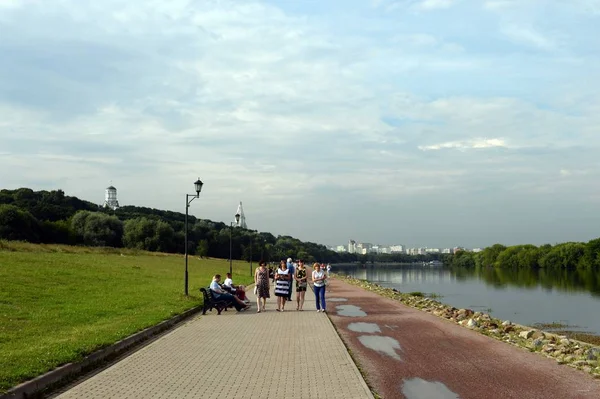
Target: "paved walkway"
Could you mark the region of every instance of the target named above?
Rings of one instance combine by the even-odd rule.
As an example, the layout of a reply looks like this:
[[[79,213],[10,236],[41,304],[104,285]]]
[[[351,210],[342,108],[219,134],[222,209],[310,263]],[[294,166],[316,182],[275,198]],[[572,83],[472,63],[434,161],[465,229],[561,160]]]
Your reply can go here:
[[[430,399],[480,399],[495,398],[510,399],[600,399],[600,382],[588,374],[526,350],[509,345],[422,311],[408,307],[398,302],[334,279],[328,297],[329,314],[338,331],[367,375],[368,379],[376,391],[385,398]]]
[[[62,399],[73,398],[221,398],[295,398],[373,398],[367,386],[326,314],[315,312],[314,294],[309,290],[303,312],[296,312],[294,303],[289,303],[284,313],[277,312],[273,293],[267,304],[267,312],[257,314],[255,297],[249,294],[252,306],[248,311],[239,313],[232,309],[217,316],[216,311],[195,318],[133,354],[58,396]]]

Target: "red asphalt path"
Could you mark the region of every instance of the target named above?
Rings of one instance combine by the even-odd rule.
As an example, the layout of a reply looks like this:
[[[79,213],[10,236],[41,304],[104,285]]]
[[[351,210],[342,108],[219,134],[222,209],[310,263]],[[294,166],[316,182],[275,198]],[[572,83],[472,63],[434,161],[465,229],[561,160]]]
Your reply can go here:
[[[384,398],[461,399],[510,398],[531,399],[600,399],[600,382],[588,374],[565,365],[559,365],[556,361],[486,336],[425,312],[404,305],[398,302],[335,279],[331,279],[331,292],[327,292],[327,311],[340,336],[352,352],[359,365],[366,373],[368,382],[374,390]],[[339,311],[348,310],[353,314],[357,314],[357,309],[351,306],[359,307],[367,316],[340,316]],[[375,323],[381,331],[368,333],[352,331],[349,327],[365,329],[373,328]],[[366,344],[381,350],[370,349],[360,341]],[[343,298],[348,301],[331,301]],[[350,323],[370,323],[356,325]]]

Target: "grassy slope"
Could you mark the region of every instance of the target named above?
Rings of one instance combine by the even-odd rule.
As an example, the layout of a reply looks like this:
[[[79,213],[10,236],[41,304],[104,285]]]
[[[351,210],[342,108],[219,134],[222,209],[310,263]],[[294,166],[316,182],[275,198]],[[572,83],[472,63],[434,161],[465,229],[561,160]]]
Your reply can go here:
[[[113,249],[82,248],[54,245],[40,245],[0,242],[0,393],[17,384],[66,363],[80,359],[85,355],[201,303],[199,288],[209,284],[213,275],[217,273],[225,274],[229,268],[229,261],[218,259],[201,260],[189,257],[190,297],[183,296],[184,258],[180,255],[171,255]],[[234,282],[247,283],[251,281],[248,262],[234,262]]]

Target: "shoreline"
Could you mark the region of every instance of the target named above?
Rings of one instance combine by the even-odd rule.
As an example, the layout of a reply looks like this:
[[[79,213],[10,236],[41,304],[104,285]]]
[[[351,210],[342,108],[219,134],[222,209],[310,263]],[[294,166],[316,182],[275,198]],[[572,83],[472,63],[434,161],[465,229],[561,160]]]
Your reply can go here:
[[[565,364],[588,373],[600,380],[600,347],[591,343],[571,339],[566,335],[561,335],[531,327],[513,323],[508,320],[502,320],[495,318],[484,312],[476,312],[470,309],[459,309],[430,298],[403,293],[393,288],[387,288],[375,283],[336,274],[334,278],[375,293],[383,297],[395,300],[403,304],[428,313],[495,339],[539,354],[546,357],[554,359],[560,364]]]

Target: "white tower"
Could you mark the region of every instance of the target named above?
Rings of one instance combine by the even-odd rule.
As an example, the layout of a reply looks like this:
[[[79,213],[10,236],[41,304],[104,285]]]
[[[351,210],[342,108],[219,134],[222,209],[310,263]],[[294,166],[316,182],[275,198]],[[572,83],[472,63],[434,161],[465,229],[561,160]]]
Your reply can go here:
[[[242,205],[242,204],[241,200],[240,202],[236,213],[240,215],[240,218],[238,224],[237,222],[237,227],[241,227],[242,228],[247,229],[246,219],[244,213]]]
[[[119,206],[119,204],[117,198],[117,190],[114,186],[110,185],[112,186],[107,187],[105,193],[105,200],[103,206],[103,207],[107,207],[113,209],[111,210],[116,210]]]

